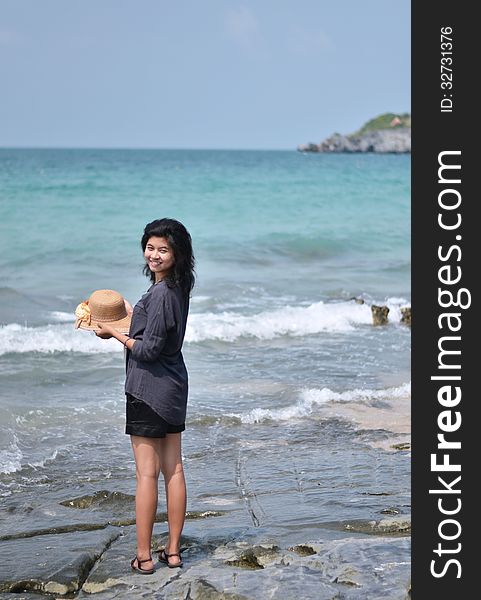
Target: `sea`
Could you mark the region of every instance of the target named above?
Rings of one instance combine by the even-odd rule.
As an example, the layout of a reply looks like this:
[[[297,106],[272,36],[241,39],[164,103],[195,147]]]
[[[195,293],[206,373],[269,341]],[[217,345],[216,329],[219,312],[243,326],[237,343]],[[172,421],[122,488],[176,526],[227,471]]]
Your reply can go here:
[[[164,216],[180,220],[191,233],[196,261],[196,276],[183,351],[190,387],[186,425],[182,443],[190,512],[194,515],[217,510],[225,516],[194,521],[199,544],[217,529],[227,540],[274,541],[282,550],[310,540],[330,544],[368,538],[353,525],[410,513],[410,328],[402,320],[401,308],[411,307],[410,184],[410,155],[320,154],[291,151],[65,149],[0,149],[0,527],[4,535],[17,536],[62,525],[133,516],[133,505],[118,507],[115,493],[135,495],[135,470],[129,436],[125,435],[124,352],[121,344],[74,328],[74,308],[96,289],[115,289],[134,305],[151,284],[142,273],[143,259],[140,241],[146,223]],[[385,575],[384,599],[394,580],[405,581],[409,567],[405,537],[400,545],[390,544],[389,570],[374,552],[365,564],[378,574],[363,586],[376,598]],[[80,497],[97,498],[100,492],[111,495],[111,502],[85,510],[65,507],[61,502]],[[374,326],[371,305],[388,306],[388,323]],[[188,519],[183,532],[194,537],[194,527]],[[161,490],[158,509],[166,503]]]

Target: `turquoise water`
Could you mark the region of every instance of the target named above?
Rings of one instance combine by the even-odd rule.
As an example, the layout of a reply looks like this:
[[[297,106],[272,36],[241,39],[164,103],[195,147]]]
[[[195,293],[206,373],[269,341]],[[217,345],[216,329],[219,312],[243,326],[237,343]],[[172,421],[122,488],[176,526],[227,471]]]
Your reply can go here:
[[[313,300],[341,293],[409,296],[410,288],[409,158],[405,156],[355,155],[313,155],[288,152],[209,151],[1,150],[1,267],[4,286],[43,293],[47,290],[57,294],[82,294],[101,285],[121,287],[125,292],[138,291],[139,240],[145,223],[164,214],[182,220],[191,231],[198,260],[199,294],[207,293],[214,281],[218,286],[252,282],[276,293],[287,287],[300,299]]]
[[[252,483],[269,473],[270,493],[281,497],[286,481],[271,472],[276,443],[299,449],[295,469],[307,468],[304,488],[314,494],[297,521],[313,525],[350,517],[371,519],[383,508],[381,499],[361,497],[361,488],[389,488],[390,502],[400,507],[408,505],[410,469],[405,455],[388,452],[390,442],[405,439],[410,401],[410,329],[400,323],[400,308],[410,305],[410,158],[392,155],[328,155],[275,151],[0,150],[0,382],[2,391],[0,433],[0,491],[6,503],[0,517],[12,531],[32,527],[24,513],[14,519],[12,506],[31,505],[30,519],[40,528],[59,499],[106,489],[133,493],[134,476],[129,439],[124,433],[123,356],[121,345],[74,329],[73,309],[96,288],[115,288],[134,304],[150,284],[142,274],[141,234],[147,221],[166,216],[180,219],[191,232],[197,261],[197,278],[183,351],[190,376],[188,417],[183,440],[191,510],[240,503],[246,494],[232,485],[248,439]],[[390,309],[388,326],[373,327],[370,304],[386,304]],[[320,477],[327,488],[335,485],[336,503],[329,502],[316,481]],[[282,511],[275,518],[277,536],[282,529],[293,515]],[[341,486],[338,477],[349,464],[349,477]],[[322,464],[308,457],[322,455]]]

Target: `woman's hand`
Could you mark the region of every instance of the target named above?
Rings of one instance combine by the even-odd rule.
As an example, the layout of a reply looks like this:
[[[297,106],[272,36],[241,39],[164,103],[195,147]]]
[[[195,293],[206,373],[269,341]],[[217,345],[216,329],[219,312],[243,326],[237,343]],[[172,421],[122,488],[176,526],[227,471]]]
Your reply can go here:
[[[114,334],[113,335],[114,330],[110,325],[99,323],[97,323],[97,327],[98,327],[100,331],[94,331],[98,338],[99,337],[103,339],[108,339],[112,338]]]

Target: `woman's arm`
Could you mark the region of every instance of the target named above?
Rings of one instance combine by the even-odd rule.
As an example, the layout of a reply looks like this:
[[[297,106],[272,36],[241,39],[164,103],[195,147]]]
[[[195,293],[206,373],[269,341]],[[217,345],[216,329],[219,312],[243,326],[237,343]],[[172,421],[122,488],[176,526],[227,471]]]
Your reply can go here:
[[[131,342],[128,342],[130,348],[134,359],[145,362],[154,362],[159,358],[166,343],[168,335],[168,331],[175,326],[175,318],[172,306],[172,299],[169,292],[160,288],[156,288],[152,293],[146,306],[147,319],[141,340],[135,340],[135,345],[132,341],[132,347],[130,347]]]
[[[169,329],[175,328],[175,316],[171,298],[159,289],[159,290],[150,300],[147,312],[147,321],[142,340],[135,340],[119,332],[113,327],[109,325],[98,323],[97,325],[101,331],[95,334],[101,338],[106,339],[113,337],[119,341],[132,352],[133,358],[145,362],[153,362],[158,359],[166,342]]]

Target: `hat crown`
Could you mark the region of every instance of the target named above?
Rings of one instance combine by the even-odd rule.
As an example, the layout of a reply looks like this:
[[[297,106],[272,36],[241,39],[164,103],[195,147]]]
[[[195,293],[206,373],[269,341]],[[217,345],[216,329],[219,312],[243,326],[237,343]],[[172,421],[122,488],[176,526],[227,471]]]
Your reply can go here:
[[[113,290],[97,290],[92,293],[88,301],[88,305],[90,309],[92,320],[100,322],[111,322],[118,321],[128,316],[123,297],[117,292]]]

